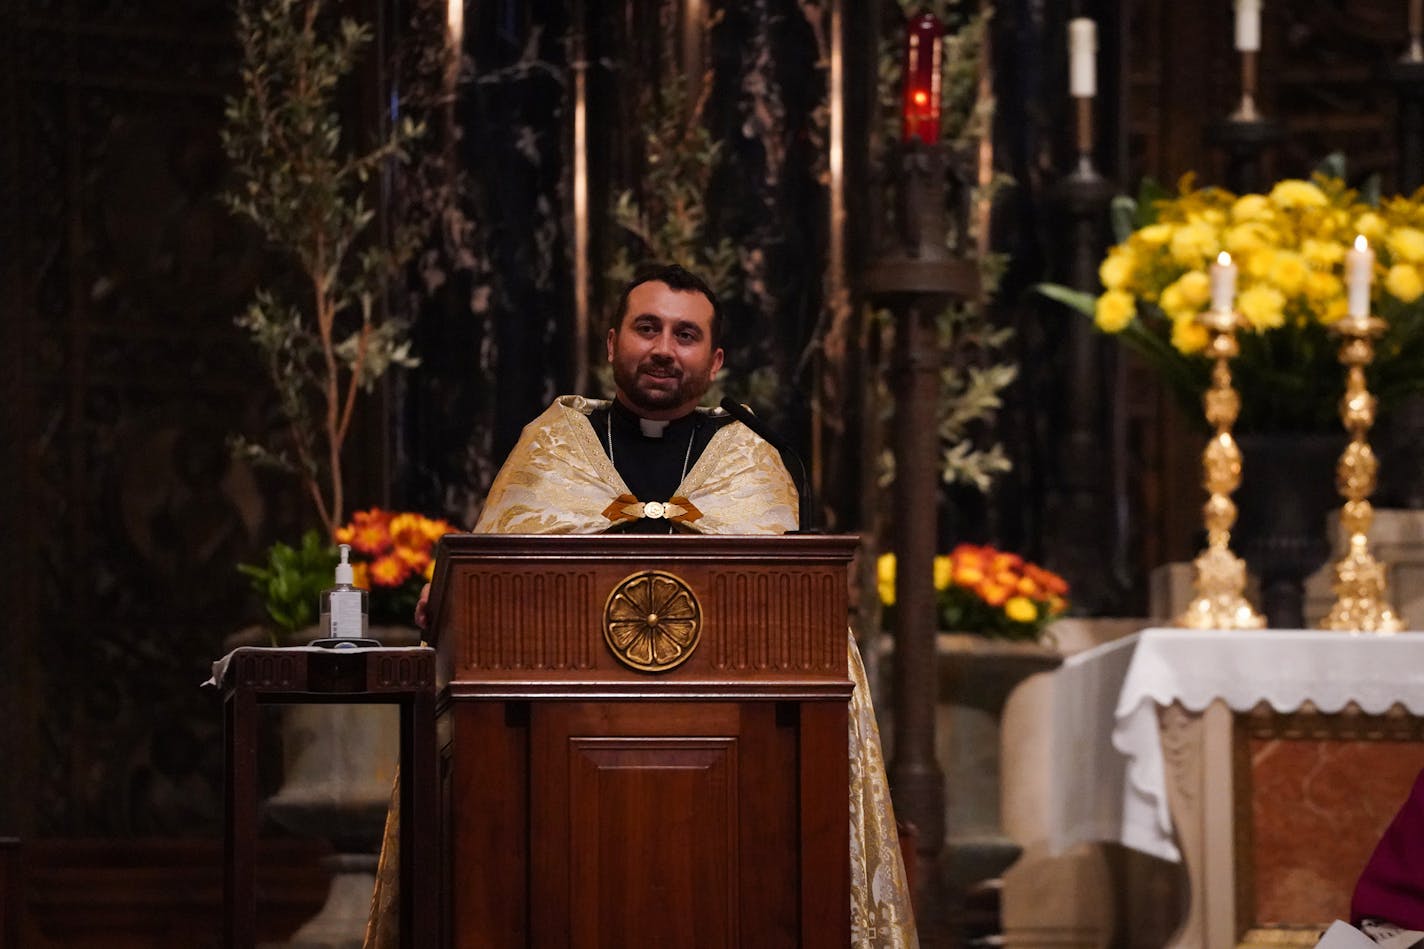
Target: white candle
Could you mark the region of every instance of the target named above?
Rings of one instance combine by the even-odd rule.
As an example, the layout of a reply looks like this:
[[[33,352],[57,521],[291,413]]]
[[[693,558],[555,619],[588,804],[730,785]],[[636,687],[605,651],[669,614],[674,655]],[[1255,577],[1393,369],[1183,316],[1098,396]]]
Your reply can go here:
[[[1219,312],[1228,313],[1233,311],[1236,291],[1237,267],[1231,260],[1229,253],[1222,251],[1210,269],[1210,289],[1212,310]]]
[[[1373,273],[1374,253],[1369,247],[1365,235],[1357,235],[1353,249],[1347,251],[1345,261],[1348,304],[1348,315],[1353,318],[1369,317],[1370,292]]]
[[[1070,95],[1077,98],[1093,98],[1096,93],[1096,65],[1097,39],[1096,24],[1092,19],[1079,17],[1069,21],[1070,83]]]
[[[1260,51],[1260,38],[1261,0],[1235,0],[1235,47],[1238,51],[1247,52]]]

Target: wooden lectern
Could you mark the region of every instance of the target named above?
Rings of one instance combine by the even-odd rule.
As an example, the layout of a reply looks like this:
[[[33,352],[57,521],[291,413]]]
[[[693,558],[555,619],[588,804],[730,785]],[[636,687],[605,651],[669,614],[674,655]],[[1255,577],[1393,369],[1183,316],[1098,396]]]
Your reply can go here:
[[[847,576],[856,538],[819,536],[449,535],[442,540],[429,603],[440,672],[442,868],[442,944],[457,949],[652,949],[656,947],[836,947],[850,944],[849,910]]]

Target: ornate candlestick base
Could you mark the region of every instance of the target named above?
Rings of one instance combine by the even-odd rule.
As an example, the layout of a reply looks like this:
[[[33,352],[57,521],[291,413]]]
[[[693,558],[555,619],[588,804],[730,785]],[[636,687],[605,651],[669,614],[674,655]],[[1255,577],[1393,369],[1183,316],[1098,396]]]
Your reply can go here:
[[[1340,417],[1351,438],[1337,465],[1337,485],[1346,502],[1341,511],[1341,523],[1349,534],[1349,551],[1336,563],[1335,604],[1318,625],[1331,630],[1391,633],[1401,630],[1404,624],[1387,601],[1385,570],[1369,551],[1367,534],[1374,515],[1369,499],[1375,488],[1379,462],[1366,438],[1375,418],[1376,400],[1366,386],[1364,368],[1372,362],[1374,354],[1373,339],[1385,331],[1385,322],[1375,317],[1360,316],[1343,318],[1333,329],[1341,336],[1339,359],[1347,368],[1346,389],[1340,403]]]
[[[1403,629],[1403,622],[1386,601],[1386,582],[1384,568],[1369,552],[1364,534],[1351,533],[1350,550],[1336,565],[1337,580],[1332,588],[1338,599],[1320,623],[1321,628],[1333,630],[1374,632],[1388,635]]]
[[[1194,562],[1197,594],[1176,622],[1179,627],[1198,629],[1256,629],[1265,626],[1264,619],[1245,598],[1242,592],[1246,583],[1246,566],[1243,560],[1224,547],[1209,547],[1200,553]]]
[[[1238,515],[1230,495],[1241,483],[1242,455],[1230,431],[1240,411],[1240,396],[1233,388],[1228,360],[1240,353],[1235,331],[1242,318],[1234,312],[1213,310],[1200,315],[1197,320],[1211,333],[1206,353],[1214,359],[1211,384],[1203,399],[1206,418],[1216,431],[1203,452],[1204,485],[1210,495],[1203,509],[1209,544],[1196,559],[1195,597],[1177,620],[1177,626],[1200,629],[1252,629],[1265,627],[1265,620],[1244,598],[1246,571],[1244,562],[1229,549],[1230,529]]]

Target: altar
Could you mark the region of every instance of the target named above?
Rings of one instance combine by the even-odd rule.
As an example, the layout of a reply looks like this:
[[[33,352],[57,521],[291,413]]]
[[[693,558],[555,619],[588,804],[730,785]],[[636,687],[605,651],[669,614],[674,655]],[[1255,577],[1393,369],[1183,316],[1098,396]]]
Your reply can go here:
[[[1333,918],[1347,918],[1354,881],[1424,762],[1424,632],[1382,636],[1316,631],[1205,631],[1150,629],[1071,657],[1053,674],[1050,844],[1059,853],[1084,842],[1112,841],[1185,866],[1189,895],[1186,917],[1169,945],[1186,949],[1313,944]]]

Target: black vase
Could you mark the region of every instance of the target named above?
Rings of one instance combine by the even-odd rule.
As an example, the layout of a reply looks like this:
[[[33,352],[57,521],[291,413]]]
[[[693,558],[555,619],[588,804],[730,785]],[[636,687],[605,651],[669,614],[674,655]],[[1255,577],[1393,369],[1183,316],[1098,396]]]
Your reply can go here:
[[[1347,440],[1344,432],[1334,434],[1280,433],[1252,433],[1236,436],[1243,455],[1242,483],[1234,496],[1240,514],[1232,534],[1233,544],[1261,583],[1261,606],[1270,627],[1277,629],[1304,629],[1304,582],[1330,555],[1328,515],[1341,503],[1335,484],[1335,467]]]
[[[1378,487],[1372,500],[1377,507],[1417,510],[1424,509],[1424,393],[1414,393],[1393,405],[1387,414],[1382,416],[1371,438],[1380,460]]]

